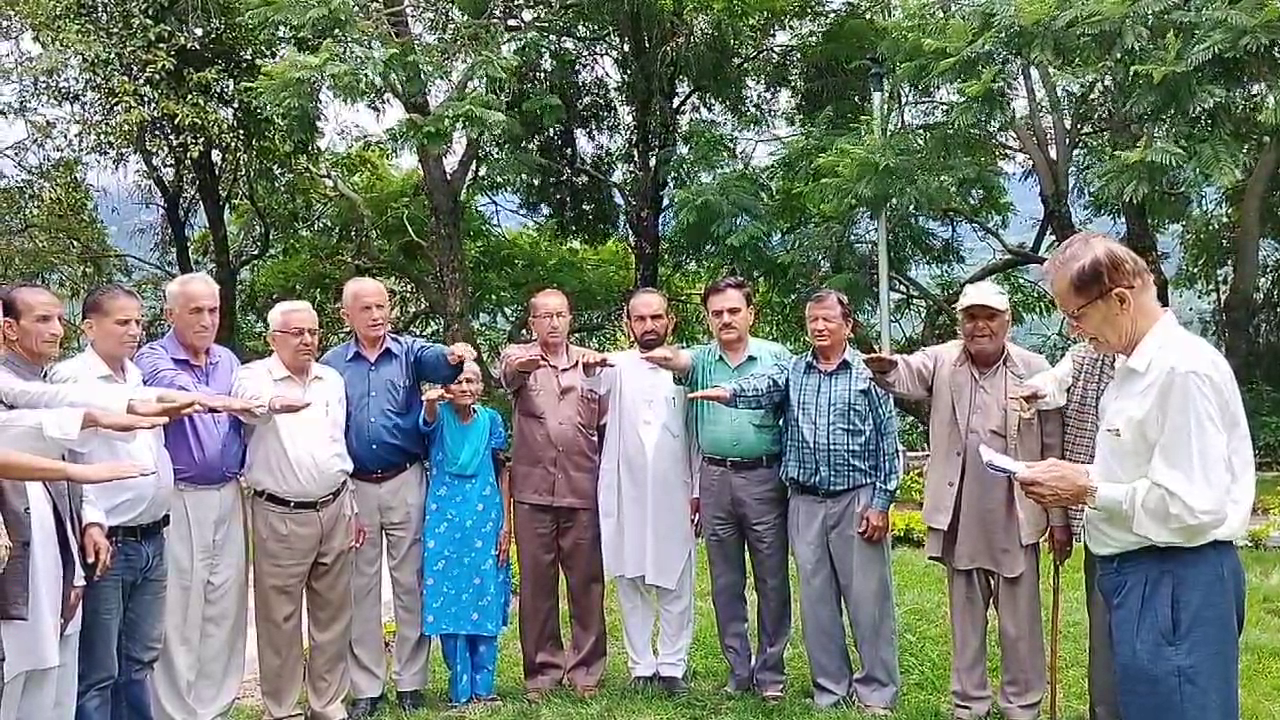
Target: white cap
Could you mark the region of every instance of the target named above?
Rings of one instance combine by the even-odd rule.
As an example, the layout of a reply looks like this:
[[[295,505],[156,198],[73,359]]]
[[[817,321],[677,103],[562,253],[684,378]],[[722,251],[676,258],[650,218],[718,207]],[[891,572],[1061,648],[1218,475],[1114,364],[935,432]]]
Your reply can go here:
[[[1003,312],[1008,312],[1010,308],[1009,297],[1005,290],[993,282],[984,280],[966,285],[963,289],[955,306],[956,310],[961,311],[972,306],[984,306]]]

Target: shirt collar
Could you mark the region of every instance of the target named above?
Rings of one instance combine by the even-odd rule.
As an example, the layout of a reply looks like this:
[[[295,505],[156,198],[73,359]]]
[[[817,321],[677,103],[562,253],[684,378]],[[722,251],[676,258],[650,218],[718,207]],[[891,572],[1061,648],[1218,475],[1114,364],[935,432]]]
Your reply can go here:
[[[9,348],[0,359],[0,364],[12,371],[17,376],[22,379],[35,381],[43,378],[45,368],[36,365],[28,361],[25,357]]]
[[[390,352],[397,356],[401,355],[403,351],[403,341],[396,335],[388,332],[384,337],[384,341],[382,347],[375,358],[380,356],[382,352]],[[346,359],[349,361],[355,358],[356,354],[361,354],[358,338],[353,333],[351,338],[348,342],[348,348],[346,352]]]
[[[277,354],[273,353],[267,360],[267,368],[270,378],[274,381],[279,381],[288,378],[295,378],[292,374],[279,358]],[[306,381],[307,384],[320,378],[320,375],[317,370],[317,362],[313,361],[309,369],[309,375]]]
[[[1124,362],[1124,366],[1140,373],[1145,372],[1150,365],[1181,327],[1179,322],[1171,310],[1165,310],[1163,316],[1153,325]]]
[[[749,336],[746,345],[743,361],[754,358],[759,359],[762,349],[756,338]],[[728,356],[719,342],[713,342],[712,345],[717,355],[727,363],[728,361]]]
[[[90,346],[83,351],[82,356],[88,370],[95,378],[115,382],[119,381],[114,372],[95,350]],[[125,377],[123,382],[127,384],[142,384],[141,372],[130,360],[125,359]]]
[[[184,360],[190,363],[192,359],[189,353],[176,336],[175,332],[171,329],[160,341],[161,346],[165,349],[170,358]],[[220,346],[216,344],[211,345],[206,355],[208,366],[217,365],[220,361]]]
[[[847,344],[845,351],[840,361],[834,368],[838,368],[843,364],[847,363],[851,369],[857,370],[861,363],[862,354],[851,344]],[[815,352],[811,349],[807,354],[806,359],[808,364],[816,368],[819,367]]]

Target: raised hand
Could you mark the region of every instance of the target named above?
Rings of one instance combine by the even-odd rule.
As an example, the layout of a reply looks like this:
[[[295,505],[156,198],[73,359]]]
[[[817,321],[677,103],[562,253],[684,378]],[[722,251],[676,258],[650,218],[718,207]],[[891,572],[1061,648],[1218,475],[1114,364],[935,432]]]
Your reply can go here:
[[[648,351],[642,352],[640,357],[649,362],[665,369],[672,370],[679,360],[680,351],[676,348],[669,346],[663,346]]]
[[[169,422],[169,416],[144,416],[129,414],[120,414],[104,413],[86,409],[84,416],[84,426],[120,432],[130,432],[161,427]]]
[[[268,410],[274,414],[288,414],[298,412],[310,406],[310,401],[284,396],[278,396],[271,399],[268,403]]]
[[[81,484],[95,484],[136,477],[152,473],[154,470],[139,464],[128,462],[102,462],[104,463],[84,464],[68,463],[66,474],[69,481]]]
[[[582,366],[589,369],[610,366],[613,364],[608,355],[597,353],[592,351],[588,351],[580,357],[579,361]]]
[[[864,363],[874,374],[886,374],[890,373],[897,368],[898,364],[897,358],[891,355],[885,354],[870,354],[862,356]]]
[[[714,402],[722,404],[727,404],[731,398],[731,393],[727,388],[719,387],[714,387],[689,393],[687,397],[691,400],[700,400]]]
[[[211,411],[230,413],[251,413],[258,409],[256,403],[250,400],[222,395],[204,395],[199,398],[199,404]]]
[[[465,362],[476,360],[477,354],[473,347],[469,344],[464,342],[458,342],[450,345],[447,350],[447,359],[450,364],[455,365],[459,365]]]
[[[543,357],[539,354],[535,353],[521,357],[512,361],[512,365],[518,373],[527,374],[534,372],[545,364]]]
[[[153,401],[145,400],[133,400],[129,402],[127,410],[129,414],[136,416],[167,418],[183,417],[200,412],[204,409],[199,403],[198,397],[193,395],[182,399]]]
[[[442,401],[446,402],[452,400],[451,394],[445,388],[435,387],[425,390],[421,397],[424,404],[437,404]]]

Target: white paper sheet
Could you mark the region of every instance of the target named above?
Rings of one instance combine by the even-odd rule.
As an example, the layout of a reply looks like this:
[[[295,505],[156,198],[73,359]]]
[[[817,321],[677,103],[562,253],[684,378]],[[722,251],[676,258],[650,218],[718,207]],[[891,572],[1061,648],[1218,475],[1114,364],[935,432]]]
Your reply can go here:
[[[980,456],[985,466],[995,474],[1011,477],[1025,470],[1026,466],[1023,462],[1016,460],[994,450],[983,443],[979,447]]]

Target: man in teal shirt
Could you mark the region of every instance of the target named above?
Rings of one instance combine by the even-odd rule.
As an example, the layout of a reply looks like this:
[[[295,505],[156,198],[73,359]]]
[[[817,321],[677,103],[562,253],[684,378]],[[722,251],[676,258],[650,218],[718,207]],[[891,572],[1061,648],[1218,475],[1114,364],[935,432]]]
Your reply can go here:
[[[784,653],[790,636],[791,616],[787,528],[788,493],[779,476],[782,425],[778,411],[733,409],[714,403],[692,403],[692,423],[703,457],[700,474],[701,508],[712,586],[712,597],[722,649],[730,671],[727,692],[736,693],[755,691],[770,703],[782,699],[785,676]],[[791,352],[779,344],[749,336],[754,317],[752,289],[744,279],[730,276],[708,285],[701,298],[715,342],[678,352],[660,350],[649,354],[649,360],[669,367],[693,391],[704,390],[792,360]],[[746,594],[746,549],[750,554],[758,606],[758,643],[753,656],[749,638]]]

